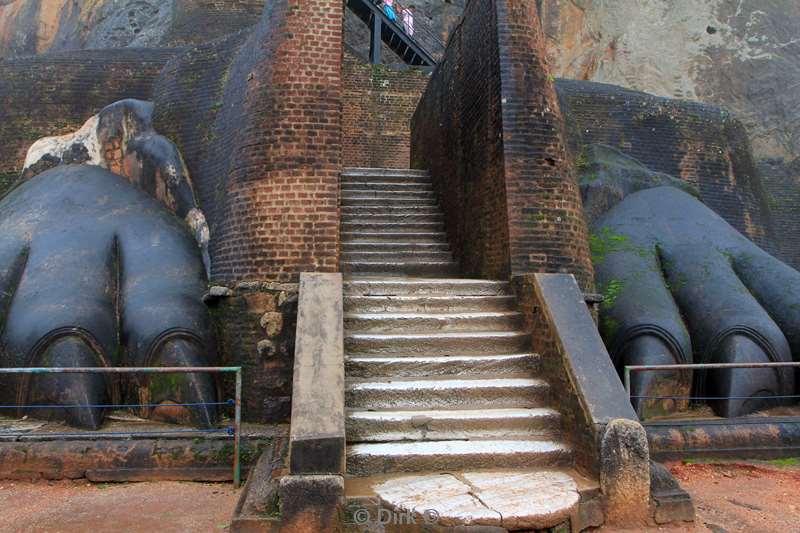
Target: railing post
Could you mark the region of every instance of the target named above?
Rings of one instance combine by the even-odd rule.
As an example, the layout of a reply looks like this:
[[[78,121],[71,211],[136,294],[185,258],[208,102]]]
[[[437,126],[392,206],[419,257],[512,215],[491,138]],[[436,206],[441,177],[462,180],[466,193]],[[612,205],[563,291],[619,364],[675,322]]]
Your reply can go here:
[[[629,401],[631,398],[631,370],[629,366],[624,366],[624,385]]]
[[[373,22],[371,30],[370,58],[370,62],[374,64],[382,64],[382,20],[378,15],[374,14],[373,17]]]
[[[234,488],[239,488],[241,484],[240,446],[241,430],[241,405],[242,383],[242,369],[238,368],[236,372],[235,397],[235,410],[234,433],[234,457],[233,474]]]

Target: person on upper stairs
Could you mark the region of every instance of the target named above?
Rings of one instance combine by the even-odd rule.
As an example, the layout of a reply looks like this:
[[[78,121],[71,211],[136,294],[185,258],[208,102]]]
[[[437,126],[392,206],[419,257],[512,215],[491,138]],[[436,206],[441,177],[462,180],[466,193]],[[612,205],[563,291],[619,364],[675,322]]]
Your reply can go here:
[[[403,28],[406,34],[410,36],[414,36],[414,15],[415,7],[413,5],[407,8],[399,5],[400,11],[402,16]]]
[[[394,8],[394,0],[383,0],[383,9],[390,21],[395,22],[397,18]]]

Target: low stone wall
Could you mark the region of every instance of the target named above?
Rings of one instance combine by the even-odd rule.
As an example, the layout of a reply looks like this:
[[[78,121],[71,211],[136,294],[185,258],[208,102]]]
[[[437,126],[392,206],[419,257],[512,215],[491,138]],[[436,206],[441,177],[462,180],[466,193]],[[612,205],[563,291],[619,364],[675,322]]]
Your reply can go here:
[[[192,481],[229,481],[233,479],[233,446],[231,438],[188,438],[183,436],[178,438],[117,437],[49,438],[44,434],[24,436],[13,441],[7,438],[0,442],[0,479],[34,480],[85,479],[96,482],[149,481],[181,480]],[[279,459],[285,457],[288,445],[288,437],[285,427],[276,427],[255,435],[244,435],[241,444],[240,454],[242,470],[245,476],[262,454]]]
[[[291,412],[292,380],[297,311],[298,285],[267,282],[248,282],[235,285],[231,288],[214,287],[206,298],[216,325],[221,364],[243,367],[243,418],[247,421],[263,423],[289,422]],[[229,379],[224,382],[224,397],[233,398],[233,381]]]
[[[417,68],[368,64],[349,52],[345,51],[343,66],[343,84],[344,92],[342,130],[343,140],[343,158],[345,167],[397,168],[402,169],[409,168],[411,136],[410,129],[411,118],[428,81],[429,75],[425,69]]]
[[[568,156],[563,133],[563,121],[544,53],[544,40],[538,18],[536,2],[528,0],[470,0],[412,120],[412,167],[430,170],[446,217],[446,227],[456,256],[466,275],[498,279],[533,272],[573,272],[586,291],[593,287],[593,273],[589,256],[587,231],[574,169]]]

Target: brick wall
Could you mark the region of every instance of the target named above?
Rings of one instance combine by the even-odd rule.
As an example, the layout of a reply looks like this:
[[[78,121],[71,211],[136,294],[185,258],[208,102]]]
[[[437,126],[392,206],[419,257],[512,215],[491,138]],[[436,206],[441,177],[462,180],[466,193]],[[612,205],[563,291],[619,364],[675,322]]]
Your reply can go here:
[[[344,92],[342,125],[343,131],[343,158],[345,167],[408,168],[410,164],[410,121],[427,83],[429,76],[425,69],[396,67],[384,65],[373,65],[363,61],[350,52],[345,52],[343,66],[343,84]]]
[[[244,28],[258,24],[266,0],[177,0],[173,20],[166,37],[162,42],[171,46],[183,46],[189,44],[198,44],[229,35]]]
[[[86,120],[107,105],[125,98],[149,99],[153,84],[163,66],[176,51],[170,50],[144,50],[127,49],[67,52],[37,57],[30,57],[0,61],[0,169],[0,197],[20,174],[28,148],[40,137],[70,133],[80,128]]]
[[[796,269],[800,270],[800,157],[787,165],[783,160],[763,160],[759,162],[759,170],[769,206],[773,230],[775,237],[775,252],[778,257]]]
[[[453,32],[443,59],[434,74],[412,122],[412,167],[431,169],[445,213],[451,242],[466,274],[492,278],[507,278],[511,275],[542,271],[574,273],[586,290],[594,284],[586,228],[575,174],[564,143],[563,123],[549,69],[545,61],[543,38],[534,2],[526,0],[470,0],[460,26]]]
[[[689,101],[663,98],[611,85],[580,81],[558,80],[557,87],[563,110],[567,118],[570,143],[574,152],[580,155],[581,145],[597,143],[612,146],[635,158],[649,168],[678,177],[697,186],[703,202],[719,214],[742,233],[772,252],[776,252],[773,241],[768,207],[760,176],[754,162],[745,130],[728,112],[716,106]]]
[[[248,280],[296,281],[301,271],[336,271],[338,267],[338,178],[342,164],[341,123],[342,87],[342,3],[334,0],[279,0],[267,4],[255,30],[195,49],[169,64],[156,90],[157,126],[179,142],[198,187],[201,204],[211,219],[212,279],[217,282],[232,283]]]

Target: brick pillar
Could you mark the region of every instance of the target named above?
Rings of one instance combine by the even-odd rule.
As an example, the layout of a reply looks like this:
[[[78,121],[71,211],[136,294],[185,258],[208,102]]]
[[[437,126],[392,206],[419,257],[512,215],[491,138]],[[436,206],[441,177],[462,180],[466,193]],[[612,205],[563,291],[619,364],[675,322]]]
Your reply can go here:
[[[412,167],[430,169],[445,213],[448,236],[466,275],[500,279],[523,274],[542,272],[574,274],[585,291],[593,288],[593,271],[589,253],[588,234],[573,166],[567,154],[563,121],[545,54],[545,45],[534,0],[468,0],[462,22],[452,33],[446,52],[429,83],[412,121]]]
[[[593,272],[588,243],[588,233],[574,167],[566,148],[564,125],[550,69],[547,63],[545,40],[534,0],[496,0],[497,34],[499,48],[504,156],[509,232],[510,259],[512,275],[534,272],[566,272],[574,274],[585,291],[593,286]]]
[[[301,271],[337,271],[339,247],[338,181],[341,168],[342,44],[343,4],[342,0],[271,0],[266,6],[260,25],[264,31],[257,31],[260,42],[250,43],[257,58],[248,76],[242,120],[224,193],[224,202],[214,241],[212,279],[222,282],[253,280],[296,281]]]

